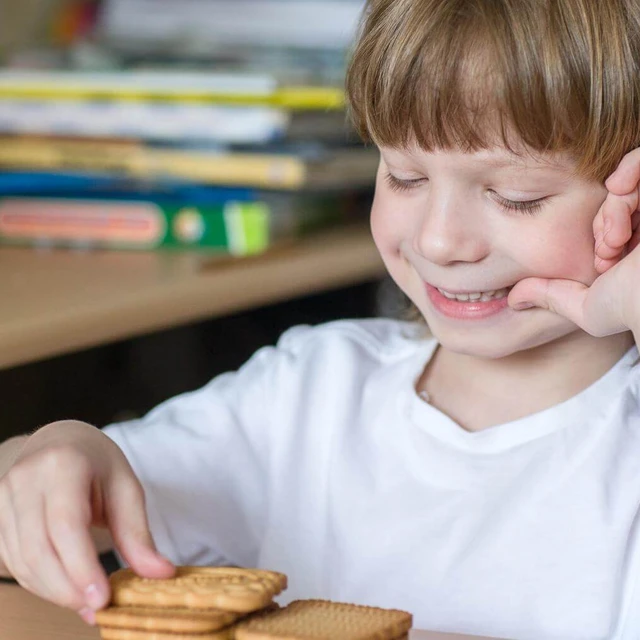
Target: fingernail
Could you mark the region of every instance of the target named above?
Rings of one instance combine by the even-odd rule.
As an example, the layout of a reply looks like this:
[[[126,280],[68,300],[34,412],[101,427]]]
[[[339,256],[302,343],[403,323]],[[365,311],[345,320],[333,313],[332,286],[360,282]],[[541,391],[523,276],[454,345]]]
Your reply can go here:
[[[83,620],[89,625],[94,626],[96,621],[95,612],[91,609],[87,607],[82,609],[78,613]]]
[[[532,303],[528,302],[521,302],[512,307],[516,310],[524,310],[529,309],[534,307],[536,306]]]
[[[85,592],[86,602],[91,609],[96,610],[103,606],[103,598],[95,584],[93,584],[86,588]]]

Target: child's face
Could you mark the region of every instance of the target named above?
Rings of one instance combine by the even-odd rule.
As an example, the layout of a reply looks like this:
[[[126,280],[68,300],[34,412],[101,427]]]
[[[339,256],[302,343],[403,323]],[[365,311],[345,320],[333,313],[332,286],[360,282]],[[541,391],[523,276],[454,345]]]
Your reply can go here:
[[[593,220],[607,193],[603,185],[570,175],[573,163],[561,157],[543,159],[515,155],[503,148],[476,152],[401,150],[382,148],[371,223],[374,239],[391,276],[422,313],[431,330],[444,347],[461,353],[496,358],[547,343],[576,331],[576,326],[554,313],[539,309],[518,312],[509,308],[500,290],[528,277],[563,278],[590,284],[595,280]],[[453,294],[470,293],[472,299],[484,292],[484,297],[471,301],[452,300],[437,289]]]

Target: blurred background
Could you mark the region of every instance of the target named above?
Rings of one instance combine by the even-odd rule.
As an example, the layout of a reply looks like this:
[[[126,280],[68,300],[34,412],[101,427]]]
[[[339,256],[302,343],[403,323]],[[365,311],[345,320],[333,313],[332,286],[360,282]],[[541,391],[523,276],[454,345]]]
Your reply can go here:
[[[274,343],[283,330],[297,323],[318,323],[336,318],[399,314],[403,306],[384,277],[368,234],[367,216],[373,192],[377,151],[360,143],[346,121],[343,87],[345,65],[363,4],[357,0],[0,0],[0,294],[5,298],[0,317],[0,379],[4,408],[0,438],[31,430],[49,421],[72,417],[99,425],[142,414],[167,397],[203,385],[214,375],[241,365],[261,345]],[[216,281],[237,269],[240,284],[249,263],[251,285],[259,290],[261,274],[268,272],[273,295],[203,304],[203,282],[211,284],[211,297],[217,296]],[[146,291],[133,289],[137,273],[153,273],[147,285],[155,296],[154,317],[129,328],[119,310]],[[287,268],[297,246],[309,259]],[[279,268],[282,290],[272,284],[275,267]],[[165,281],[179,282],[168,294]],[[121,287],[112,284],[126,270]]]

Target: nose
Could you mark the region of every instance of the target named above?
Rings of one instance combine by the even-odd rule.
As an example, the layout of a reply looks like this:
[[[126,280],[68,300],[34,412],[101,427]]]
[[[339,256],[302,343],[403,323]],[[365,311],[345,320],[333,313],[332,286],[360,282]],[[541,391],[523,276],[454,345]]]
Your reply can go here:
[[[470,263],[479,262],[489,254],[489,231],[482,218],[482,211],[477,207],[466,204],[462,199],[452,194],[431,199],[418,217],[414,239],[414,251],[430,262],[444,266],[459,262]]]

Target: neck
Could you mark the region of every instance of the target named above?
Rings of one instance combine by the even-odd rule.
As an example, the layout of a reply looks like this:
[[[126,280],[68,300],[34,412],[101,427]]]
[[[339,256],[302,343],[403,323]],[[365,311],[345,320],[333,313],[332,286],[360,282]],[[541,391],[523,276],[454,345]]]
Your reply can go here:
[[[584,390],[609,371],[634,343],[633,335],[629,332],[596,339],[580,330],[553,342],[499,359],[480,358],[454,352],[440,346],[418,384],[418,391],[426,390],[433,404],[467,430],[476,431],[531,415],[565,401]]]

